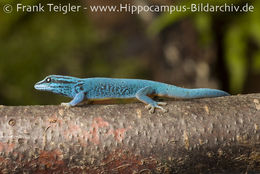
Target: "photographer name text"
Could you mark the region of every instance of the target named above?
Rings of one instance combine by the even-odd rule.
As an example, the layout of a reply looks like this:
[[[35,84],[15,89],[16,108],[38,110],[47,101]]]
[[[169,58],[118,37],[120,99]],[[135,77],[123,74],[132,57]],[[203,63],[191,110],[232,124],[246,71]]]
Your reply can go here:
[[[70,12],[79,12],[81,10],[82,6],[78,5],[73,5],[69,3],[64,5],[60,4],[56,5],[58,4],[49,3],[45,5],[44,5],[40,3],[36,5],[24,5],[20,3],[19,2],[16,6],[16,11],[19,12],[54,12],[59,13],[66,14]]]

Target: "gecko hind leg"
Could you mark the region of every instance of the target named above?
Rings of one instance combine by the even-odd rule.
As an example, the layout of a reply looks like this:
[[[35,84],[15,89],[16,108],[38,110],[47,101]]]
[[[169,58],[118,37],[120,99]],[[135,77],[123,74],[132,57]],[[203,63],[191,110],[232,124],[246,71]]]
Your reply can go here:
[[[145,108],[149,109],[149,113],[154,113],[155,109],[156,108],[161,109],[163,112],[167,112],[167,110],[160,106],[165,105],[167,104],[164,102],[157,102],[152,99],[146,95],[153,94],[154,92],[154,91],[152,87],[148,86],[149,87],[145,87],[139,90],[136,94],[136,98],[144,103],[148,104],[147,105]]]

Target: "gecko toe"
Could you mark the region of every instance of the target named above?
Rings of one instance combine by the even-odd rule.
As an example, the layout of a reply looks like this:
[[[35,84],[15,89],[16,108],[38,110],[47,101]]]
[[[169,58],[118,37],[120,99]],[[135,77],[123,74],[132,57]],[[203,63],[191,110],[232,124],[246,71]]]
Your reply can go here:
[[[150,105],[147,105],[146,104],[145,109],[149,109],[153,106]]]
[[[161,108],[162,112],[166,113],[167,111],[168,113],[168,110],[163,108]]]
[[[150,109],[152,106],[149,104],[145,106],[146,109]]]
[[[70,103],[61,103],[61,106],[67,107],[65,108],[71,107]]]
[[[161,110],[163,110],[161,111],[165,113],[169,111],[160,106],[155,107]]]
[[[155,107],[150,104],[149,104],[144,107],[147,109],[148,109],[150,114],[154,113],[155,109]]]
[[[154,113],[155,109],[155,107],[151,107],[149,110],[149,113],[152,114]]]

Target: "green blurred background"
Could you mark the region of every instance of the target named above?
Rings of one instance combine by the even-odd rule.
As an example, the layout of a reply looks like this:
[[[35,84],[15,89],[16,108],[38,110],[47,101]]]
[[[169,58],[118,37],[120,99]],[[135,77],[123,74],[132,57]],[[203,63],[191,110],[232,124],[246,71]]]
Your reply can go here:
[[[45,4],[50,2],[33,0],[1,0],[0,7],[0,104],[8,105],[58,104],[64,101],[69,100],[57,95],[36,91],[33,87],[36,82],[51,74],[69,75],[79,77],[95,77],[100,76],[105,77],[138,78],[155,80],[190,88],[203,87],[223,89],[233,94],[260,92],[260,16],[259,12],[260,6],[260,1],[229,0],[227,4],[242,5],[249,4],[254,6],[254,12],[225,13],[217,12],[211,13],[201,12],[162,13],[149,13],[131,14],[126,12],[116,13],[111,12],[95,13],[88,10],[82,10],[77,13],[69,13],[65,15],[51,12],[37,13],[15,12],[8,14],[2,10],[4,5],[9,4],[15,6],[17,2],[31,5],[40,3]],[[65,3],[79,4],[84,6],[95,5],[117,5],[121,3],[140,5],[164,4],[185,5],[192,3],[208,3],[218,5],[225,4],[224,0],[213,1],[209,0],[181,0],[177,1],[167,0],[138,0],[134,1],[122,0],[110,1],[112,0],[74,1],[62,0],[64,1],[49,1],[56,4]]]

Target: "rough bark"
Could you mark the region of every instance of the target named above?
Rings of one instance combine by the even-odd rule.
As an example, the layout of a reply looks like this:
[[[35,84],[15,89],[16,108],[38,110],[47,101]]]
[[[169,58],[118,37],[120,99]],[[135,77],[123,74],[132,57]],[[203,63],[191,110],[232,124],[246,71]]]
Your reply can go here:
[[[66,108],[59,106],[0,106],[0,173],[132,173],[231,173],[260,173],[260,94],[245,95],[215,98],[186,100],[168,101],[166,108],[170,111],[164,114],[157,109],[155,114],[149,114],[142,103],[111,105],[90,105],[82,107]]]

